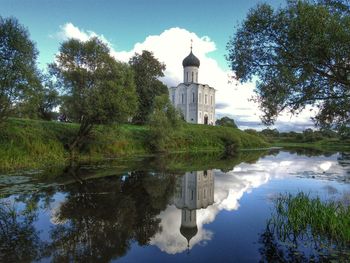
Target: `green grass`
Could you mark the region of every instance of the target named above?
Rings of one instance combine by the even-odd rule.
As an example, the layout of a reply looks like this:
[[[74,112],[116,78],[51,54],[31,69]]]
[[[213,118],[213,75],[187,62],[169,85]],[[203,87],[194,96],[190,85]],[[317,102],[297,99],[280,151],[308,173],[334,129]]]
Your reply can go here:
[[[279,227],[280,233],[285,238],[291,234],[295,236],[307,236],[309,232],[314,239],[327,239],[340,244],[350,244],[350,207],[339,201],[322,202],[319,198],[311,198],[305,193],[301,192],[295,196],[289,195],[282,195],[278,197],[275,204],[276,214],[273,220],[274,224]]]
[[[72,139],[80,125],[75,124],[41,121],[25,119],[9,119],[7,123],[0,130],[0,170],[10,170],[36,168],[44,168],[63,165],[68,161],[69,155],[65,147]],[[125,124],[124,125],[96,126],[87,140],[85,145],[81,150],[79,159],[85,161],[93,161],[102,160],[108,158],[114,158],[131,156],[148,155],[152,154],[150,149],[148,140],[149,136],[149,127]],[[247,149],[267,147],[267,144],[260,138],[232,128],[184,124],[172,132],[166,144],[165,152],[174,153],[224,152],[228,141],[234,141],[235,145],[241,149]]]
[[[287,194],[281,195],[274,199],[274,205],[271,217],[267,222],[265,230],[261,235],[259,241],[263,246],[260,250],[266,262],[349,262],[350,252],[350,216],[349,193],[344,193],[343,198],[323,201],[318,197],[312,197],[302,192],[295,195]]]
[[[301,148],[309,148],[324,151],[350,151],[350,141],[348,140],[332,139],[324,139],[319,141],[313,142],[290,142],[277,139],[271,142],[272,146],[280,147]]]

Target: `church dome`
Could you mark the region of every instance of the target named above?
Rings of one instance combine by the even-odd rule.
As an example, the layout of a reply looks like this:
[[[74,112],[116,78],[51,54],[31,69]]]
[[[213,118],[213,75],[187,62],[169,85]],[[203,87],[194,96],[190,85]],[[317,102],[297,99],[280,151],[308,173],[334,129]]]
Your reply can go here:
[[[189,241],[196,235],[198,231],[197,226],[193,227],[189,227],[181,226],[180,228],[180,232],[187,240],[189,244]]]
[[[200,60],[192,53],[192,49],[190,53],[185,59],[184,59],[182,63],[183,67],[199,67],[200,65]]]

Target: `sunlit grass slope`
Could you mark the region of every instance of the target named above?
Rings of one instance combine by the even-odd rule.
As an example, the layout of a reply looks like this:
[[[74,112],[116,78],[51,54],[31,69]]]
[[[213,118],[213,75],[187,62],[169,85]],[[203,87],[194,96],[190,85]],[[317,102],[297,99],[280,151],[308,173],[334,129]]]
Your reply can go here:
[[[10,119],[5,126],[1,127],[0,134],[0,170],[18,169],[27,168],[41,168],[46,166],[61,165],[65,163],[69,157],[66,146],[72,139],[79,126],[78,124],[52,122],[22,119]],[[237,129],[231,128],[184,124],[172,132],[167,141],[165,152],[185,152],[189,153],[193,152],[214,151],[225,151],[225,147],[228,141],[233,141],[235,146],[240,149],[249,149],[266,147],[267,143],[257,136],[251,135]],[[107,158],[115,158],[123,156],[144,155],[152,153],[149,147],[149,126],[126,125],[96,126],[84,147],[81,150],[80,159],[89,160],[95,160]]]

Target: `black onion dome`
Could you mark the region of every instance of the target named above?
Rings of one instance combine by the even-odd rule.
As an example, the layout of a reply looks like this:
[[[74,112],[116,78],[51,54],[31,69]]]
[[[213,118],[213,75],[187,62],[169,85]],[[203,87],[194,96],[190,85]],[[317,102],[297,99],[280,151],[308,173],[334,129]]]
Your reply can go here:
[[[200,60],[192,53],[192,49],[190,53],[185,59],[184,59],[182,63],[183,67],[187,67],[191,66],[198,67],[200,66]]]
[[[180,229],[180,233],[186,238],[188,242],[196,235],[198,231],[197,226],[193,227],[187,227],[181,226]]]

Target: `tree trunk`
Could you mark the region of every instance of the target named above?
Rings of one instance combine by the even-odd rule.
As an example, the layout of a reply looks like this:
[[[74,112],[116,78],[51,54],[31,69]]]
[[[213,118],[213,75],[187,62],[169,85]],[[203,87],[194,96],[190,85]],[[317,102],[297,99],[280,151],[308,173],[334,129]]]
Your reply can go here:
[[[93,124],[89,123],[90,122],[83,117],[80,126],[79,130],[74,139],[69,145],[69,149],[71,161],[75,159],[75,153],[77,149],[81,146],[81,144],[86,137],[90,132],[93,126]]]

